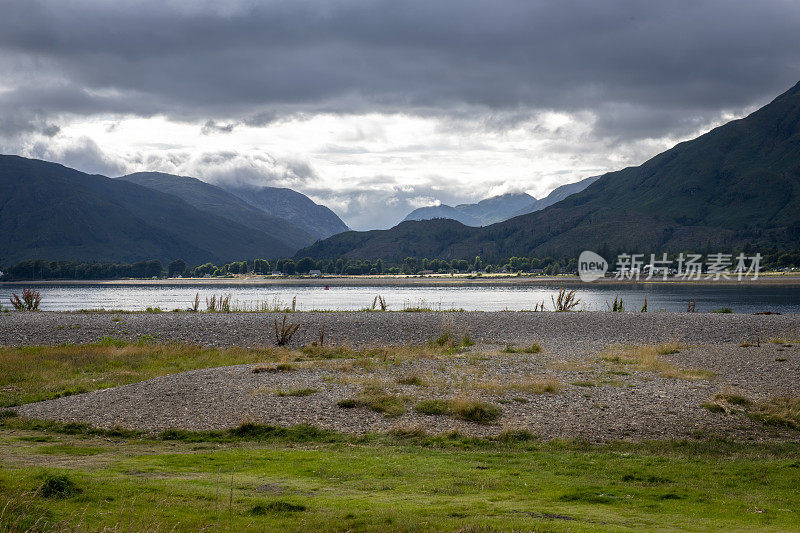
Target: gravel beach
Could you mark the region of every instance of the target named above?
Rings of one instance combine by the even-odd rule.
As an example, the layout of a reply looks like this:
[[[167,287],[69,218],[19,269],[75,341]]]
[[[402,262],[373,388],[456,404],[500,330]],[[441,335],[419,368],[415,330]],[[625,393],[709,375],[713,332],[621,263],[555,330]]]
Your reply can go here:
[[[763,315],[583,312],[579,313],[466,312],[454,313],[346,312],[288,314],[288,321],[302,324],[291,345],[300,346],[316,340],[324,324],[326,344],[345,344],[354,348],[385,345],[408,345],[410,356],[400,361],[356,365],[344,360],[296,362],[292,371],[253,373],[253,365],[195,370],[119,387],[17,407],[22,416],[89,423],[101,427],[123,427],[155,432],[172,427],[199,430],[228,428],[247,422],[281,425],[304,423],[351,433],[418,427],[432,433],[456,431],[471,435],[494,435],[506,429],[526,429],[543,438],[582,438],[590,441],[668,439],[715,436],[746,440],[799,440],[800,431],[758,423],[734,408],[715,413],[703,406],[719,393],[740,395],[756,402],[800,393],[800,315]],[[0,345],[15,346],[94,342],[106,336],[135,341],[144,338],[161,342],[185,342],[217,346],[266,346],[274,344],[273,320],[284,315],[183,313],[133,314],[44,312],[0,314]],[[682,347],[660,358],[672,368],[704,371],[702,378],[668,378],[664,372],[619,367],[602,358],[607,349],[623,345],[650,345],[672,342]],[[411,408],[418,400],[467,397],[500,405],[503,414],[492,424],[480,424],[442,415],[428,417]],[[357,396],[367,383],[377,383],[409,403],[406,413],[393,419],[365,408],[344,409],[336,405],[340,400]],[[452,354],[435,357],[414,357],[413,347],[437,338],[444,330],[471,337],[477,344]],[[544,348],[539,354],[503,353],[505,345],[527,346],[534,342]],[[519,384],[548,380],[558,384],[557,391],[537,393]],[[287,390],[313,389],[307,396],[286,396]],[[400,384],[407,376],[418,376],[419,384]]]

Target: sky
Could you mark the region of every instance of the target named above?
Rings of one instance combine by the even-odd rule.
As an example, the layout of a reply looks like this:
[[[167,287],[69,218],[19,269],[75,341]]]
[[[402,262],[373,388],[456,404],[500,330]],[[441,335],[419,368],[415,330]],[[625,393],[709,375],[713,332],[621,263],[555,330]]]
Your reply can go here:
[[[193,176],[215,184],[237,183],[290,187],[333,209],[352,229],[390,228],[418,206],[472,202],[500,193],[525,191],[540,198],[559,185],[640,163],[673,145],[754,110],[800,81],[800,2],[781,0],[568,1],[376,0],[207,1],[203,0],[3,0],[0,31],[0,152],[59,162],[82,171],[113,176],[147,170]]]

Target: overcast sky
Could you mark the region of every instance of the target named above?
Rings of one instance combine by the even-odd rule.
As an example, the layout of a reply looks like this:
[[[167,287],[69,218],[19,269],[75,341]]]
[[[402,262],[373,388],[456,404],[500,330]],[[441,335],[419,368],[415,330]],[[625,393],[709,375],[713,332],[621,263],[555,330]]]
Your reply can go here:
[[[664,149],[765,104],[800,80],[800,2],[795,0],[545,1],[396,0],[182,1],[5,0],[0,10],[0,151],[56,161],[81,170],[113,176],[144,169],[196,176],[209,182],[240,181],[293,188],[332,208],[355,230],[393,226],[416,206],[467,202],[510,191],[526,191],[538,197],[567,182],[640,163]]]

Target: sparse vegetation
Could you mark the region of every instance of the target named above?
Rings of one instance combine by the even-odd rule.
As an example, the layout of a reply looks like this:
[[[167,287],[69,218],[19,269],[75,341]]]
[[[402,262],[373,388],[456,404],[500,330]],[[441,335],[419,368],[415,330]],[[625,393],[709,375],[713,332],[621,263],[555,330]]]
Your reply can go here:
[[[194,299],[192,304],[187,310],[187,311],[192,312],[199,312],[200,300],[199,292],[197,292]]]
[[[737,412],[745,414],[754,420],[770,425],[795,429],[800,429],[800,396],[795,395],[776,397],[763,401],[753,401],[743,396],[733,393],[723,393],[715,394],[713,401],[703,404],[703,406],[713,412],[723,413],[728,412]]]
[[[274,320],[276,344],[278,346],[283,346],[289,343],[292,337],[297,331],[301,325],[300,323],[291,323],[287,325],[286,322],[287,316],[284,314],[280,329],[279,328],[277,317]]]
[[[715,309],[711,311],[711,313],[724,314],[732,314],[733,312],[731,308],[729,307],[720,307],[722,308]]]
[[[272,373],[287,372],[294,371],[295,367],[288,363],[279,363],[272,365],[257,365],[252,368],[252,373],[256,374],[263,373]]]
[[[505,353],[518,353],[535,354],[543,351],[540,345],[536,343],[532,343],[531,345],[521,348],[516,347],[508,343],[502,351]]]
[[[401,377],[397,379],[398,384],[407,385],[411,385],[419,387],[424,387],[428,385],[427,381],[422,378],[418,373],[414,372]]]
[[[778,397],[765,401],[756,403],[749,407],[749,417],[767,424],[795,429],[800,429],[800,396],[796,395],[790,396]]]
[[[372,303],[371,309],[373,310],[387,311],[388,307],[385,298],[379,295],[376,295]]]
[[[557,312],[566,312],[573,311],[579,305],[581,300],[576,297],[576,291],[574,290],[567,291],[566,288],[561,288],[555,298],[551,297],[554,309]]]
[[[477,423],[484,424],[492,422],[498,419],[501,414],[501,410],[498,406],[488,403],[476,400],[463,398],[455,398],[451,399],[438,399],[424,400],[417,403],[413,409],[419,413],[427,415],[446,415]]]
[[[665,378],[694,380],[695,379],[708,379],[714,375],[710,371],[698,369],[682,369],[664,360],[661,356],[675,354],[687,347],[675,342],[656,345],[636,346],[616,346],[608,349],[600,356],[600,361],[612,364],[621,369],[631,368],[640,371],[654,372]]]
[[[310,388],[300,388],[287,391],[278,390],[275,396],[281,396],[302,397],[311,395],[319,391],[318,389]]]
[[[226,295],[214,295],[206,298],[206,311],[211,313],[216,312],[220,312],[227,313],[231,312],[231,294]],[[199,297],[197,294],[195,298]]]
[[[514,379],[509,381],[489,380],[482,380],[465,383],[465,390],[474,389],[481,390],[496,395],[504,395],[511,391],[532,394],[542,394],[546,393],[557,394],[562,390],[564,384],[554,377],[529,377],[524,379]]]
[[[624,304],[622,299],[616,296],[612,304],[611,309],[612,312],[624,312]]]
[[[365,407],[391,418],[398,417],[406,412],[406,397],[395,395],[387,393],[383,385],[377,382],[366,385],[358,396],[341,400],[336,405],[341,408],[350,408]]]
[[[42,297],[38,290],[29,288],[22,288],[22,297],[21,297],[15,293],[10,297],[10,301],[13,307],[18,311],[37,311],[42,301]]]

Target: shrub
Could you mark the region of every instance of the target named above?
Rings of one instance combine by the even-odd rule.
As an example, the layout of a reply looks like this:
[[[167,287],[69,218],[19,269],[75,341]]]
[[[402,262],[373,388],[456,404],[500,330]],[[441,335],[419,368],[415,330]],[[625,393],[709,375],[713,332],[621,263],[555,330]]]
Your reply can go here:
[[[18,311],[34,311],[38,310],[42,297],[38,290],[27,288],[22,288],[22,297],[14,293],[10,299],[12,306]]]
[[[83,492],[66,474],[54,475],[56,474],[46,474],[42,476],[42,483],[38,491],[39,495],[45,498],[68,498]]]
[[[284,315],[281,327],[279,328],[277,318],[274,320],[276,343],[279,346],[283,346],[287,344],[300,327],[301,323],[294,323],[286,324],[286,315]]]
[[[564,312],[573,311],[579,304],[581,300],[575,297],[575,289],[567,292],[565,288],[561,288],[556,298],[551,297],[555,312]]]

